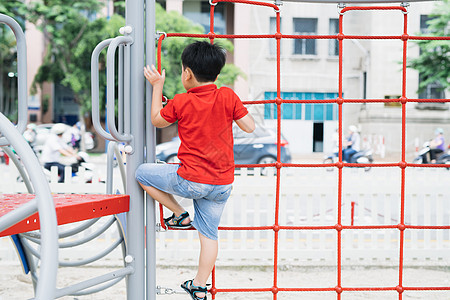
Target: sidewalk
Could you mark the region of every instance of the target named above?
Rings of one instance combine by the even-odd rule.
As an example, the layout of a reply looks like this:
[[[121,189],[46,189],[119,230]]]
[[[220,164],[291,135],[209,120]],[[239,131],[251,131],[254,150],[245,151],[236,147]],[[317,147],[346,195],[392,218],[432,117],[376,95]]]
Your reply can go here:
[[[216,276],[216,284],[218,288],[269,288],[273,286],[273,267],[253,267],[241,266],[239,267],[217,267]],[[278,272],[278,287],[320,287],[335,288],[337,280],[336,267],[318,267],[280,266]],[[398,267],[342,267],[342,286],[347,287],[395,287],[398,283]],[[29,275],[24,275],[19,265],[0,265],[0,300],[19,300],[28,299],[33,296],[31,280]],[[157,285],[167,288],[170,293],[173,289],[177,293],[158,296],[158,299],[177,300],[186,300],[191,299],[179,286],[182,281],[195,277],[195,268],[191,267],[167,266],[157,266]],[[448,266],[439,267],[405,268],[403,274],[403,285],[420,287],[431,286],[441,286],[448,287],[450,283],[450,270]],[[80,280],[85,280],[94,276],[115,270],[111,268],[87,267],[89,268],[63,268],[58,271],[58,287],[62,287],[66,284]],[[121,281],[120,283],[100,293],[84,296],[70,296],[59,298],[65,300],[126,300],[126,294],[125,282]],[[336,292],[279,292],[277,299],[284,300],[319,300],[336,299]],[[398,293],[394,291],[386,291],[354,292],[344,291],[341,299],[362,300],[398,299]],[[215,299],[240,300],[244,299],[261,300],[269,300],[274,298],[271,292],[248,292],[244,293],[219,293]],[[450,298],[450,291],[404,291],[404,299],[445,300]]]

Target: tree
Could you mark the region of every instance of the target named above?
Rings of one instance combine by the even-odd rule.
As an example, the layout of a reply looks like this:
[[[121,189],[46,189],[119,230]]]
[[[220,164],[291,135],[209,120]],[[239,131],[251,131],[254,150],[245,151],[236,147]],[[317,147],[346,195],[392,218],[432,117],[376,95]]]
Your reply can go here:
[[[65,0],[33,1],[30,6],[30,21],[36,24],[43,33],[47,43],[47,49],[44,60],[34,79],[34,87],[45,82],[59,82],[73,91],[76,102],[80,104],[82,114],[89,113],[91,109],[90,76],[90,61],[92,52],[96,45],[103,40],[117,36],[119,28],[125,24],[124,19],[118,15],[114,15],[108,20],[104,18],[96,18],[97,13],[101,7],[101,2],[97,0],[69,1]],[[104,67],[104,57],[102,57],[100,75],[100,81],[103,86],[105,82]],[[100,89],[100,99],[104,99],[104,90]]]
[[[35,92],[36,86],[45,82],[57,82],[72,89],[75,99],[81,105],[81,113],[89,113],[91,109],[90,76],[90,61],[92,52],[96,45],[103,40],[117,36],[119,28],[125,24],[125,19],[116,13],[108,20],[104,18],[95,18],[103,2],[96,0],[41,0],[39,1],[32,1],[25,11],[24,19],[31,21],[44,33],[47,47],[45,58],[34,79],[32,92]],[[180,78],[181,68],[180,56],[185,46],[194,39],[170,38],[163,42],[163,66],[166,70],[167,76],[165,91],[165,95],[171,99],[175,94],[184,91]],[[176,12],[167,12],[157,3],[156,12],[156,28],[160,31],[170,32],[203,33],[203,28],[194,24]],[[232,65],[226,65],[219,79],[218,85],[232,84],[240,73],[239,69]],[[99,75],[100,86],[104,86],[106,81],[105,76],[105,57],[101,56]],[[233,47],[230,41],[219,41],[230,52]],[[114,1],[115,7],[123,10],[124,1]],[[100,89],[100,101],[104,102],[104,89]]]
[[[13,33],[8,26],[0,26],[0,60],[2,67],[0,70],[0,111],[11,119],[15,119],[17,108],[15,104],[17,93],[13,92],[17,87],[17,77],[9,75],[17,73],[17,54],[16,41]],[[21,1],[12,0],[10,1],[0,3],[0,14],[5,14],[15,19],[24,30],[24,23],[26,11],[26,5]]]
[[[409,61],[408,66],[417,70],[423,79],[419,86],[419,92],[423,91],[429,84],[438,83],[445,89],[450,89],[450,42],[447,40],[423,40],[416,43],[420,46],[421,53],[419,57]],[[437,5],[430,16],[432,18],[427,22],[429,32],[423,35],[437,37],[449,36],[450,26],[450,4],[449,0],[444,0],[439,4]]]

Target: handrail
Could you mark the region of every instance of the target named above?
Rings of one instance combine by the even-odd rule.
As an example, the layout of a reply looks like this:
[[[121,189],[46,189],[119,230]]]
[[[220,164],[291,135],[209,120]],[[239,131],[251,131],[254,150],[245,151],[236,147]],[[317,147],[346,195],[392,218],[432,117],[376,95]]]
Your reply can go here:
[[[18,91],[18,122],[16,128],[21,134],[25,131],[27,123],[28,114],[27,85],[27,57],[26,42],[25,35],[20,26],[14,19],[6,15],[0,14],[0,23],[5,24],[11,28],[16,38],[17,46],[17,57]],[[0,146],[5,146],[10,144],[5,137],[0,137]]]
[[[100,120],[99,87],[99,74],[98,76],[99,68],[99,56],[102,50],[108,46],[112,42],[113,38],[111,38],[103,41],[98,44],[93,51],[91,58],[91,81],[92,115],[92,119],[93,125],[97,133],[101,136],[107,140],[111,141],[115,141],[114,137],[109,133],[105,131],[101,125]]]
[[[37,158],[32,150],[21,134],[7,118],[0,112],[0,130],[7,140],[13,145],[16,152],[18,153],[27,169],[29,176],[34,188],[36,196],[35,199],[39,216],[42,240],[41,251],[42,260],[40,270],[41,279],[38,283],[36,289],[36,299],[54,299],[56,282],[58,249],[58,239],[56,213],[53,200],[48,183]],[[6,214],[3,218],[10,214]]]
[[[127,142],[132,142],[132,136],[128,133],[123,134],[119,133],[116,127],[115,120],[115,66],[114,68],[115,60],[115,55],[117,47],[122,44],[128,44],[133,42],[132,37],[128,36],[120,36],[113,39],[108,48],[107,55],[107,124],[111,134],[115,139],[116,141]],[[124,52],[124,57],[125,61],[124,68],[129,68],[130,66],[129,60],[130,56],[130,52],[128,47],[125,47]],[[125,91],[124,96],[124,110],[129,102],[129,96]],[[125,125],[129,123],[130,117],[125,111],[124,116],[124,121]],[[130,84],[125,81],[125,86],[124,90],[127,91],[126,86]]]

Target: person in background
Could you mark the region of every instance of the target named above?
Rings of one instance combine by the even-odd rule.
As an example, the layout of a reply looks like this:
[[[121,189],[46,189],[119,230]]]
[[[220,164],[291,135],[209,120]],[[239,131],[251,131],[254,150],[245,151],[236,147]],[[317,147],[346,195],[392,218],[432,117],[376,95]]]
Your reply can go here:
[[[62,155],[69,157],[74,157],[78,160],[81,160],[74,149],[65,143],[63,139],[63,135],[66,130],[66,125],[61,123],[57,123],[51,128],[51,132],[43,147],[43,150],[40,158],[42,163],[46,169],[50,170],[52,166],[56,166],[58,169],[59,182],[64,182],[64,172],[65,166],[59,162]]]
[[[34,147],[36,140],[37,133],[36,130],[36,124],[32,123],[31,123],[26,126],[26,130],[24,131],[23,135],[26,140],[32,148]]]
[[[431,149],[429,153],[430,153],[430,162],[432,163],[436,163],[436,159],[438,155],[439,154],[445,151],[445,142],[444,135],[443,137],[444,132],[442,128],[438,128],[434,131],[436,136],[430,143],[430,147]]]
[[[65,139],[66,140],[70,141],[70,143],[74,149],[80,149],[81,135],[81,122],[78,122],[73,125],[73,126],[66,130],[63,136]]]
[[[350,163],[350,159],[352,155],[359,151],[360,151],[360,136],[358,132],[357,127],[354,125],[350,125],[349,128],[349,134],[346,139],[345,144],[346,148],[343,151],[343,160]]]

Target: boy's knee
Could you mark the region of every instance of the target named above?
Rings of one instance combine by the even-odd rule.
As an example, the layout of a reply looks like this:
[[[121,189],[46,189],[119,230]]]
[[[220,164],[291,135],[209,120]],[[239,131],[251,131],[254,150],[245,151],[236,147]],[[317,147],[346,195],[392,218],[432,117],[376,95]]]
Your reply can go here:
[[[139,181],[143,178],[144,172],[145,164],[142,164],[136,169],[135,174],[135,179]]]

